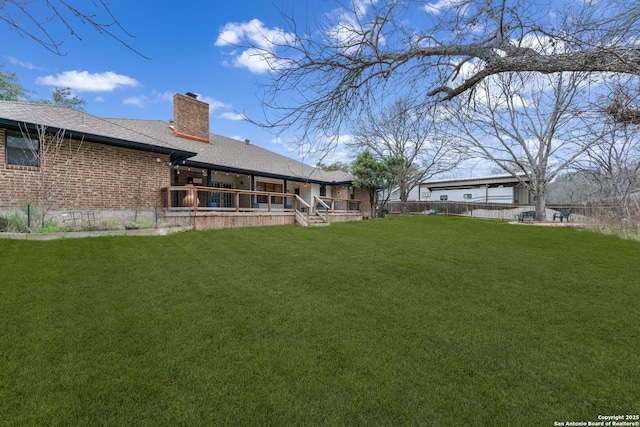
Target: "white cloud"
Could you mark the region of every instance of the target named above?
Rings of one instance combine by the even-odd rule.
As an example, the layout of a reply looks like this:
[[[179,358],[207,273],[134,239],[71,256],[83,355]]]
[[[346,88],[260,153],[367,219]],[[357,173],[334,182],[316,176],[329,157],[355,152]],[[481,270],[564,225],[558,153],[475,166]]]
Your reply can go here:
[[[142,108],[148,104],[149,97],[142,95],[140,96],[136,96],[127,98],[122,101],[124,105],[125,104],[128,105],[133,105]]]
[[[18,66],[32,70],[42,69],[28,62],[25,62],[11,56],[6,56],[7,60],[11,63]]]
[[[168,91],[162,92],[152,91],[151,96],[142,95],[125,98],[122,102],[127,105],[133,105],[142,108],[146,107],[147,105],[160,103],[163,102],[172,102],[173,97],[173,93]]]
[[[326,35],[335,47],[343,50],[347,53],[353,53],[362,46],[362,42],[371,27],[370,23],[363,27],[363,23],[370,22],[366,17],[370,7],[378,1],[353,0],[351,9],[339,8],[333,10],[331,19],[335,22],[332,27],[327,29]],[[387,41],[381,33],[379,42],[384,44]]]
[[[457,7],[463,4],[465,2],[461,0],[439,0],[434,3],[427,3],[424,7],[426,12],[434,15],[438,15],[443,12],[453,7]]]
[[[295,35],[278,28],[271,28],[265,27],[264,23],[257,19],[250,20],[252,21],[239,23],[233,22],[226,24],[221,31],[215,43],[216,46],[237,46],[246,41],[250,42],[254,46],[269,50],[275,46],[295,41]]]
[[[155,102],[173,102],[173,98],[174,94],[173,92],[167,91],[161,92],[153,91],[152,94],[153,98]]]
[[[247,118],[243,115],[235,112],[223,112],[217,116],[217,118],[235,121],[241,121],[246,119]]]
[[[157,104],[165,102],[169,103],[173,103],[174,92],[166,91],[162,92],[152,91],[150,95],[141,95],[128,97],[123,100],[123,104],[136,106],[142,108],[152,104]],[[214,98],[196,93],[198,100],[205,102],[209,105],[210,114],[217,110],[233,110],[233,106],[231,104],[225,103]],[[246,117],[238,113],[231,111],[222,112],[216,117],[218,118],[237,121],[246,119]]]
[[[377,3],[377,0],[370,1],[366,0],[354,0],[352,3],[355,14],[360,17],[365,16],[370,5],[373,4]]]
[[[296,39],[295,34],[287,32],[279,28],[267,28],[263,22],[257,19],[247,22],[234,22],[228,23],[222,28],[214,45],[220,47],[234,47],[238,48],[229,53],[233,58],[232,65],[241,68],[246,68],[253,73],[263,73],[267,71],[284,65],[276,58],[275,51],[279,46],[292,45]]]
[[[263,52],[261,52],[255,49],[247,49],[236,56],[233,62],[233,65],[240,68],[246,68],[253,73],[263,73],[268,71],[271,67],[270,62]]]
[[[110,92],[118,88],[127,86],[134,87],[138,86],[139,82],[132,78],[109,71],[101,73],[90,73],[86,71],[81,71],[73,70],[60,73],[55,76],[51,75],[37,78],[35,83],[43,85],[59,87],[68,87],[79,92]]]
[[[226,104],[213,98],[205,96],[198,96],[198,99],[209,104],[210,111],[213,111],[217,109],[223,108],[228,109],[232,109],[232,106],[230,104]]]

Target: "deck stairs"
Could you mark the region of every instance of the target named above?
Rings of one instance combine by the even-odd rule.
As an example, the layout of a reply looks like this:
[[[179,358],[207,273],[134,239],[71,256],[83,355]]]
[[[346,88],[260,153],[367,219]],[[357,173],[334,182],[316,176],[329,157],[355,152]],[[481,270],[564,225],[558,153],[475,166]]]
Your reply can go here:
[[[309,225],[319,226],[320,225],[329,225],[328,221],[323,217],[316,212],[313,212],[309,217]]]

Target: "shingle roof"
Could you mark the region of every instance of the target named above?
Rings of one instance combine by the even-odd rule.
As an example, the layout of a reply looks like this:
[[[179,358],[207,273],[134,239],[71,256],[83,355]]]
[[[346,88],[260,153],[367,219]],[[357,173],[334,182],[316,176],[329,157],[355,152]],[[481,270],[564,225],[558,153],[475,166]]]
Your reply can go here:
[[[259,173],[267,176],[332,183],[350,182],[353,178],[349,173],[338,171],[327,172],[255,145],[219,135],[210,134],[209,144],[176,137],[168,123],[156,120],[124,119],[106,119],[124,127],[167,141],[190,151],[195,151],[197,155],[188,159],[186,163],[199,166],[225,169],[247,173]]]
[[[185,152],[185,148],[173,144],[169,141],[155,138],[121,126],[116,123],[68,107],[20,102],[0,101],[0,124],[7,126],[11,124],[15,126],[32,125],[43,125],[51,129],[60,129],[65,131],[66,135],[72,138],[83,138],[89,141],[129,147],[150,151],[167,153],[178,152],[184,157],[194,155],[194,152]]]
[[[187,164],[213,168],[243,173],[251,173],[287,179],[332,183],[348,183],[354,178],[348,173],[340,171],[328,172],[265,149],[258,146],[218,135],[210,134],[210,144],[197,142],[175,136],[169,124],[158,120],[100,118],[71,108],[51,105],[6,101],[0,101],[0,126],[14,125],[24,123],[45,125],[50,128],[63,129],[72,137],[77,138],[83,137],[90,141],[167,153],[176,152],[187,158]]]

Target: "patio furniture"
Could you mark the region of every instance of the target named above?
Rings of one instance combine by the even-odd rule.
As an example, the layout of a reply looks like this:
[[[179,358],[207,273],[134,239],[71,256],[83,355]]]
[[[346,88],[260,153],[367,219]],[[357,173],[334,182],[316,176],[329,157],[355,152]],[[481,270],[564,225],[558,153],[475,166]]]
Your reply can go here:
[[[560,219],[560,222],[563,222],[563,219],[567,219],[565,220],[569,221],[570,214],[570,210],[566,209],[562,209],[564,210],[560,210],[560,212],[557,212],[553,214],[553,221],[555,221],[557,217],[558,218]]]

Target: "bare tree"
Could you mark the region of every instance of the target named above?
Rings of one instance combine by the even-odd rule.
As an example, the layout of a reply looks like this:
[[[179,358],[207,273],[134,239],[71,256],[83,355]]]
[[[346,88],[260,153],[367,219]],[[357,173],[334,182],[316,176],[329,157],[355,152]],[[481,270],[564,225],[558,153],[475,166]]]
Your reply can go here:
[[[590,182],[594,189],[592,198],[605,199],[611,202],[624,202],[631,193],[640,189],[640,114],[638,114],[638,96],[640,92],[639,78],[635,76],[622,76],[608,80],[601,91],[606,95],[601,95],[591,107],[596,114],[596,119],[591,122],[585,122],[589,133],[604,135],[594,144],[589,146],[577,169],[578,174]]]
[[[583,125],[590,113],[577,107],[577,99],[585,88],[585,75],[576,73],[561,73],[543,76],[529,73],[497,75],[477,85],[472,100],[463,104],[453,101],[448,104],[447,109],[451,115],[451,137],[456,138],[466,147],[470,156],[488,159],[516,178],[533,193],[535,201],[536,219],[543,220],[546,216],[546,194],[549,183],[561,172],[574,163],[594,144],[601,138],[602,134],[593,134],[594,129]]]
[[[357,151],[369,150],[379,159],[390,157],[395,157],[403,160],[396,179],[399,190],[403,215],[408,213],[407,199],[411,190],[423,180],[429,179],[435,175],[452,170],[459,164],[461,158],[460,153],[452,142],[439,134],[436,126],[438,118],[435,114],[436,109],[413,108],[407,99],[398,100],[387,109],[378,112],[369,110],[366,116],[356,126],[353,141],[349,145]]]
[[[40,227],[44,227],[47,223],[49,211],[58,207],[58,200],[62,196],[60,187],[65,184],[62,172],[73,168],[75,162],[86,150],[82,139],[75,145],[70,144],[65,138],[65,130],[61,129],[50,131],[45,125],[36,125],[36,129],[30,131],[25,123],[21,128],[22,137],[27,141],[24,156],[32,159],[31,164],[38,169],[33,171],[32,180],[34,190],[30,195],[30,202],[34,203],[38,210],[37,220]]]
[[[560,174],[548,185],[547,202],[551,204],[577,205],[591,202],[598,198],[598,190],[588,173],[584,173],[580,171],[572,171]]]
[[[615,123],[635,125],[640,125],[640,85],[637,79],[632,78],[614,79],[613,86],[607,99],[602,100],[601,104],[605,105],[604,112],[608,114]]]
[[[603,138],[599,143],[591,146],[587,152],[587,159],[583,164],[580,170],[597,186],[599,198],[614,202],[624,202],[631,193],[640,189],[640,126],[628,124],[618,124],[607,137]]]
[[[433,3],[411,0],[356,0],[350,9],[341,8],[340,13],[325,14],[336,19],[327,20],[312,28],[303,27],[303,20],[288,15],[287,33],[278,32],[278,38],[265,33],[261,42],[248,42],[252,59],[267,61],[272,71],[266,83],[263,104],[267,110],[262,124],[280,128],[299,128],[309,140],[320,133],[319,144],[328,145],[325,135],[338,135],[344,125],[360,116],[383,96],[403,94],[414,98],[414,104],[451,100],[470,90],[490,76],[513,72],[536,72],[546,74],[558,72],[619,73],[640,74],[640,52],[637,35],[640,24],[640,3],[620,0],[601,2],[578,2],[542,0],[534,4],[517,0],[455,0]],[[541,41],[563,46],[562,50],[538,50]]]
[[[111,11],[108,4],[103,0],[86,1],[82,0],[1,0],[0,5],[0,20],[23,36],[30,38],[48,50],[58,55],[64,55],[62,38],[56,35],[59,28],[82,41],[78,26],[85,25],[101,34],[105,34],[139,55],[145,57],[130,44],[125,39],[134,37],[126,31]]]

